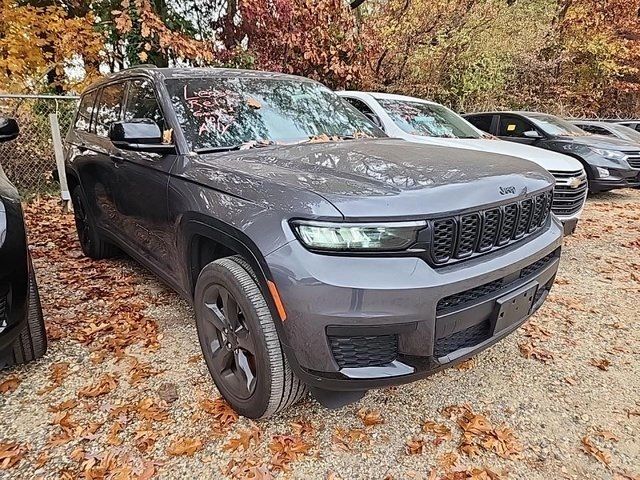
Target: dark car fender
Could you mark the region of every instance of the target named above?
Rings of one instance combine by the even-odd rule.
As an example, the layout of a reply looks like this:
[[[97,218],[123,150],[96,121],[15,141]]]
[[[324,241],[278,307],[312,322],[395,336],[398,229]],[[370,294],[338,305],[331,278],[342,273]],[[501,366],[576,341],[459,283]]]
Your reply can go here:
[[[268,306],[282,344],[283,349],[290,366],[299,377],[305,379],[308,375],[299,365],[292,349],[287,347],[287,337],[285,325],[279,313],[267,282],[273,282],[273,278],[264,256],[252,240],[241,231],[225,223],[202,214],[193,213],[184,216],[181,222],[181,229],[185,263],[188,267],[189,290],[191,294],[189,299],[192,303],[195,284],[199,272],[194,271],[194,266],[198,265],[197,252],[194,247],[194,241],[198,236],[206,238],[215,242],[242,256],[250,265]]]

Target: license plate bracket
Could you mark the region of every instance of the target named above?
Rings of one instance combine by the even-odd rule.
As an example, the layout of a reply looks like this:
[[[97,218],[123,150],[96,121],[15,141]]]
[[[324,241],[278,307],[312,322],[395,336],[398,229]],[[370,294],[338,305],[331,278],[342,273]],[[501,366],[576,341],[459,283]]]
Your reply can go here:
[[[534,281],[512,292],[497,299],[493,314],[494,333],[498,332],[507,328],[520,321],[530,313],[537,290],[539,286],[538,282]]]

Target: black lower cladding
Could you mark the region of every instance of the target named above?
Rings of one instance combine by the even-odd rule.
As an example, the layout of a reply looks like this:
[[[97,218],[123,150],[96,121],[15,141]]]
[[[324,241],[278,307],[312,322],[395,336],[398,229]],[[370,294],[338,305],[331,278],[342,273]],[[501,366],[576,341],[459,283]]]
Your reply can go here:
[[[469,305],[486,296],[501,290],[509,285],[505,277],[459,293],[442,298],[437,304],[436,311],[437,315]],[[519,277],[520,279],[535,275],[553,261],[559,255],[559,251],[554,251],[535,262],[523,268],[520,272]]]
[[[390,335],[346,336],[329,336],[329,341],[333,355],[337,363],[340,368],[354,368],[378,366],[389,364],[397,358],[398,354],[398,335],[392,334]]]
[[[491,337],[491,322],[487,320],[463,330],[436,340],[434,347],[434,356],[439,358],[461,349],[476,346]]]

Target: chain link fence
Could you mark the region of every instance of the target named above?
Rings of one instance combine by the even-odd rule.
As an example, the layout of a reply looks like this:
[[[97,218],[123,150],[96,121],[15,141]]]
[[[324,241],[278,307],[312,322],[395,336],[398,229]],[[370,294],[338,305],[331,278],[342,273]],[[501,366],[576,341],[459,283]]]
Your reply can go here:
[[[56,167],[49,114],[57,114],[61,135],[65,136],[74,117],[79,97],[69,96],[23,95],[0,95],[0,115],[13,117],[18,121],[20,128],[20,135],[14,142],[0,143],[0,164],[10,180],[23,194],[30,194],[50,191],[57,187],[57,183],[52,175]]]

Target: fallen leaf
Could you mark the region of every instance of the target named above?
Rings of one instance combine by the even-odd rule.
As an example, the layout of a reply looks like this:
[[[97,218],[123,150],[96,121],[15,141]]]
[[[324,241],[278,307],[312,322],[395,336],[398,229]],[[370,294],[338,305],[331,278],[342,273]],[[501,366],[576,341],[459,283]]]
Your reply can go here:
[[[252,97],[249,97],[247,100],[247,105],[252,108],[255,109],[260,109],[262,106],[260,102]]]
[[[300,456],[307,455],[312,446],[304,441],[301,436],[293,435],[273,435],[271,439],[269,446],[272,456],[270,463],[274,470],[279,471],[290,471],[290,463],[298,459]]]
[[[595,435],[599,436],[605,440],[609,441],[618,442],[619,438],[612,432],[608,430],[598,429],[595,433]]]
[[[357,413],[358,417],[360,418],[365,426],[372,426],[384,423],[384,421],[381,416],[380,412],[362,407]]]
[[[16,390],[21,381],[17,376],[10,376],[3,380],[0,384],[0,394],[10,393]]]
[[[423,439],[415,437],[406,442],[405,447],[405,451],[407,455],[412,455],[419,454],[423,453],[425,447],[425,443]]]
[[[430,420],[426,420],[423,424],[422,428],[423,432],[435,434],[436,438],[437,445],[443,441],[448,441],[452,439],[451,429],[448,427]]]
[[[0,470],[6,470],[14,467],[19,464],[27,451],[27,447],[25,445],[14,442],[0,442]]]
[[[93,398],[109,393],[117,388],[118,382],[114,376],[110,374],[105,374],[95,383],[87,386],[83,388],[78,391],[78,395],[82,397]]]
[[[540,361],[544,363],[548,363],[553,360],[554,356],[550,351],[545,349],[538,346],[532,341],[530,341],[523,343],[519,344],[519,349],[522,355],[523,356],[528,359],[534,359]]]
[[[593,442],[589,436],[584,436],[581,441],[582,444],[581,449],[586,453],[592,456],[605,465],[609,465],[611,462],[611,455],[607,452],[594,445]]]
[[[603,371],[607,371],[608,370],[611,363],[608,359],[593,359],[593,357],[590,361],[590,365],[594,366]]]
[[[178,456],[192,456],[199,450],[203,447],[203,442],[198,438],[193,438],[183,437],[175,440],[170,444],[166,451],[169,455]]]
[[[248,451],[252,443],[257,446],[261,437],[261,430],[254,424],[251,429],[240,430],[238,436],[230,439],[222,448],[223,450],[232,452],[239,451]]]

